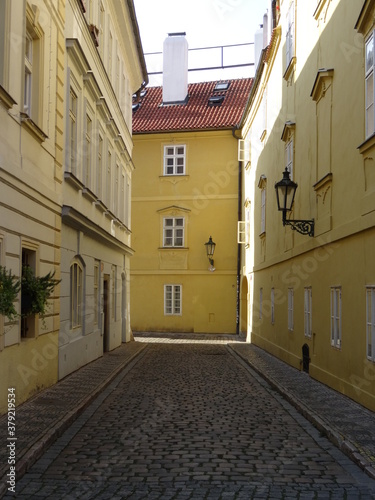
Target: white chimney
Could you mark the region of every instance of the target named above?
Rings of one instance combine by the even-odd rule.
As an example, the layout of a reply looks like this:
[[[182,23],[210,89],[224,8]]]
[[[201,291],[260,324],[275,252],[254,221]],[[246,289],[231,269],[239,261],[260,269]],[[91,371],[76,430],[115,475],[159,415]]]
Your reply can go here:
[[[260,25],[260,28],[255,32],[254,39],[254,62],[255,68],[257,68],[262,50],[264,47],[264,34],[263,25]]]
[[[188,94],[188,43],[185,37],[186,33],[170,33],[164,42],[163,47],[163,103],[180,103],[185,102]]]

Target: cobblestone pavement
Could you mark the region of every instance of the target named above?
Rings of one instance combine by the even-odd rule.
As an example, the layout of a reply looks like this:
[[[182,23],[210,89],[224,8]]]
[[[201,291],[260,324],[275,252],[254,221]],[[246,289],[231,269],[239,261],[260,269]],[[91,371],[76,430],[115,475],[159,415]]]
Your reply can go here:
[[[315,428],[267,382],[234,354],[233,346],[242,348],[242,344],[231,344],[231,348],[222,343],[156,342],[149,342],[132,364],[126,366],[22,478],[17,481],[17,498],[88,499],[212,499],[314,499],[366,499],[375,498],[375,482]]]
[[[131,363],[138,353],[147,346],[136,342],[132,342],[123,345],[117,349],[106,354],[102,357],[78,370],[53,386],[43,391],[16,408],[16,472],[17,478],[21,477],[24,473],[46,450],[71,424],[83,410],[127,364]],[[6,489],[7,472],[9,473],[8,457],[9,451],[3,438],[0,448],[0,499]],[[7,414],[0,417],[0,427],[3,431],[3,436],[7,436]]]

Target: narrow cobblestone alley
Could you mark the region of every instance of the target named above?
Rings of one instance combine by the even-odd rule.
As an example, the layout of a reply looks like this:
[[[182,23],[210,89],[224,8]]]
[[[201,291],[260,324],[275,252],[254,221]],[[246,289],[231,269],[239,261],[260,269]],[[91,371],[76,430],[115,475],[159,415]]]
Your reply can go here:
[[[259,376],[234,356],[226,345],[204,344],[150,343],[138,357],[135,365],[125,368],[17,484],[16,498],[90,499],[233,499],[331,498],[336,499],[375,498],[375,482],[324,437]]]

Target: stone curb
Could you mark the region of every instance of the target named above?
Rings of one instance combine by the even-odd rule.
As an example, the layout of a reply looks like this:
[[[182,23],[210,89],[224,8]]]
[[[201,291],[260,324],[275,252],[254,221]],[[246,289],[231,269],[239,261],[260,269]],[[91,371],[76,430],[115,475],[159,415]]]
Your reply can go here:
[[[344,436],[336,429],[329,424],[321,417],[316,414],[304,403],[289,392],[273,378],[266,374],[248,359],[229,344],[228,347],[236,355],[240,358],[275,389],[291,404],[311,423],[323,434],[338,448],[370,477],[375,480],[375,467],[362,455],[360,450],[357,445]]]
[[[118,374],[140,354],[147,346],[146,342],[137,351],[111,372],[111,374],[84,399],[74,408],[61,418],[57,423],[41,436],[38,439],[23,455],[16,463],[16,480],[18,481],[46,451],[72,424],[79,416],[102,391],[115,379]],[[2,474],[0,488],[0,499],[7,493],[7,477],[8,469]]]

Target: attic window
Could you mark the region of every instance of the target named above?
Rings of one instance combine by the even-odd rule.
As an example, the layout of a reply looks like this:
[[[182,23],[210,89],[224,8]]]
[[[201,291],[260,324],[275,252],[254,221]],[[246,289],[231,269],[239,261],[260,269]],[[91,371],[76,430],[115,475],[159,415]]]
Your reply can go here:
[[[224,100],[224,96],[211,96],[208,101],[208,105],[211,106],[220,106]]]
[[[226,91],[229,87],[230,82],[219,82],[215,84],[214,92],[219,91]]]

